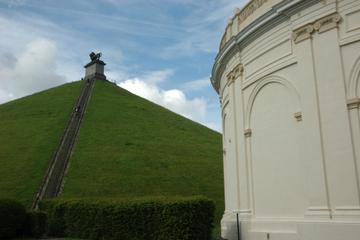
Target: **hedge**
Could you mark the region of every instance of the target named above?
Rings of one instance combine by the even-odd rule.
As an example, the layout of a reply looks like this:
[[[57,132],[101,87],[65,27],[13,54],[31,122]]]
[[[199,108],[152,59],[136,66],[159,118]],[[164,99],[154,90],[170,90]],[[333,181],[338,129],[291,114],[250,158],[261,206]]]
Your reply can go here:
[[[25,222],[23,229],[23,235],[28,237],[41,238],[46,233],[47,229],[47,216],[46,212],[40,211],[30,211],[32,212],[28,212],[26,217]]]
[[[126,239],[167,240],[171,239],[176,240],[207,240],[211,238],[211,231],[213,226],[214,212],[215,206],[213,201],[203,197],[190,197],[186,198],[159,198],[130,200],[110,199],[56,199],[41,201],[40,208],[48,213],[49,221],[49,231],[48,235],[55,237],[65,237],[91,239]]]
[[[21,204],[13,200],[1,199],[0,200],[0,239],[8,239],[17,237],[22,235],[23,227],[25,222],[26,216],[26,211],[25,207]]]
[[[17,237],[34,237],[38,238],[43,236],[46,230],[46,212],[34,211],[27,212],[24,206],[20,203],[14,200],[0,199],[0,239],[11,239]]]

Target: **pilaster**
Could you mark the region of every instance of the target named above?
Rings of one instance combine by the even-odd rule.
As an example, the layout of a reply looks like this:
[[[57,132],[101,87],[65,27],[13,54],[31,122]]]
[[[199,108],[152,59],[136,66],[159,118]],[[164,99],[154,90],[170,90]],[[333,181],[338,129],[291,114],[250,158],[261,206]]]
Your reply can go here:
[[[334,13],[319,20],[314,23],[314,28],[317,32],[313,42],[314,46],[314,56],[316,68],[316,77],[318,86],[319,106],[321,118],[321,127],[323,130],[323,144],[325,152],[326,171],[329,189],[330,204],[333,212],[334,218],[341,218],[358,214],[360,215],[359,188],[354,153],[350,147],[352,144],[350,122],[347,110],[346,93],[346,89],[340,52],[338,30],[337,28],[341,18],[338,13]]]
[[[242,84],[244,80],[243,67],[241,63],[233,69],[235,80],[234,84],[232,84],[233,96],[233,100],[236,106],[238,106],[234,108],[234,113],[236,117],[235,121],[236,127],[236,138],[237,160],[238,187],[239,191],[239,206],[238,210],[239,216],[242,220],[248,218],[252,215],[252,208],[250,203],[249,190],[249,178],[248,165],[246,157],[246,138],[243,133],[245,124],[245,116],[244,101],[243,97]]]
[[[298,60],[298,63],[296,76],[301,96],[303,121],[302,120],[303,127],[301,139],[305,139],[302,142],[304,168],[307,169],[306,174],[306,189],[304,189],[308,199],[309,204],[305,216],[307,217],[326,218],[330,218],[330,201],[329,197],[325,161],[325,156],[323,142],[323,131],[321,127],[321,119],[319,105],[318,86],[316,76],[315,62],[313,56],[312,37],[313,39],[314,28],[312,24],[307,25],[294,30],[292,35],[294,44],[294,53]]]
[[[229,117],[227,123],[229,126],[230,131],[226,131],[227,151],[227,164],[230,164],[227,168],[227,173],[231,178],[231,183],[229,184],[231,187],[230,197],[231,199],[229,203],[231,205],[230,209],[237,211],[240,209],[240,199],[239,176],[239,171],[238,173],[239,165],[238,159],[239,157],[239,149],[237,148],[238,144],[237,127],[237,117],[236,103],[235,84],[235,80],[237,83],[242,73],[242,65],[238,63],[227,75],[227,85],[229,96]]]

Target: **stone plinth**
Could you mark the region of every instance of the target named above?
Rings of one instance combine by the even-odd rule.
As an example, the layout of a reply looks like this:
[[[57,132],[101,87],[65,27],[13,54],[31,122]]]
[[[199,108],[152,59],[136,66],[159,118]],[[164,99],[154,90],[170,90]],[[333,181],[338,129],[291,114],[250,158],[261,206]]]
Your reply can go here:
[[[103,61],[99,60],[94,60],[96,61],[92,61],[84,66],[85,70],[85,79],[90,79],[94,78],[106,80],[106,76],[104,74],[104,66],[106,65]]]

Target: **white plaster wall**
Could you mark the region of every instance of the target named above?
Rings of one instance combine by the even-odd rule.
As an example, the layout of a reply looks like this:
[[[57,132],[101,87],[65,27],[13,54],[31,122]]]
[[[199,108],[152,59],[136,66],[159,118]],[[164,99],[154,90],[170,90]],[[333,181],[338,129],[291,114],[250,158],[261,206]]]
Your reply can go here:
[[[236,239],[236,212],[240,216],[243,239],[360,239],[360,111],[360,0],[328,0],[322,1],[298,12],[292,12],[288,20],[274,26],[245,45],[231,58],[224,60],[225,68],[221,75],[219,92],[222,104],[224,133],[224,161],[226,210],[222,223],[222,235],[229,239]],[[341,20],[332,27],[326,21],[301,41],[293,40],[298,29],[308,25],[315,26],[318,21],[336,13],[341,15]],[[243,72],[231,80],[227,79],[237,65],[242,64]]]
[[[304,170],[302,166],[302,156],[299,141],[299,137],[301,129],[298,122],[294,119],[293,114],[294,107],[292,103],[292,97],[284,85],[277,83],[269,83],[263,87],[256,97],[251,113],[250,125],[252,132],[251,141],[251,145],[254,186],[254,215],[257,217],[297,217],[302,216],[306,209],[304,196],[303,176]]]

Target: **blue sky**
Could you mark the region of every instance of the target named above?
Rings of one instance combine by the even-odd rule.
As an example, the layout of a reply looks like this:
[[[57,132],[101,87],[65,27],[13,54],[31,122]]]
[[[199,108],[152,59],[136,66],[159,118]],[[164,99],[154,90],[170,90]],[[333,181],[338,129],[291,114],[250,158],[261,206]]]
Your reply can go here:
[[[221,132],[219,98],[210,85],[209,78],[220,40],[228,18],[232,16],[235,8],[243,6],[246,0],[88,0],[67,1],[33,0],[0,0],[0,103],[14,99],[67,82],[78,80],[84,75],[83,67],[88,61],[88,54],[92,51],[101,51],[106,65],[106,74],[108,78],[124,88],[182,115]]]

